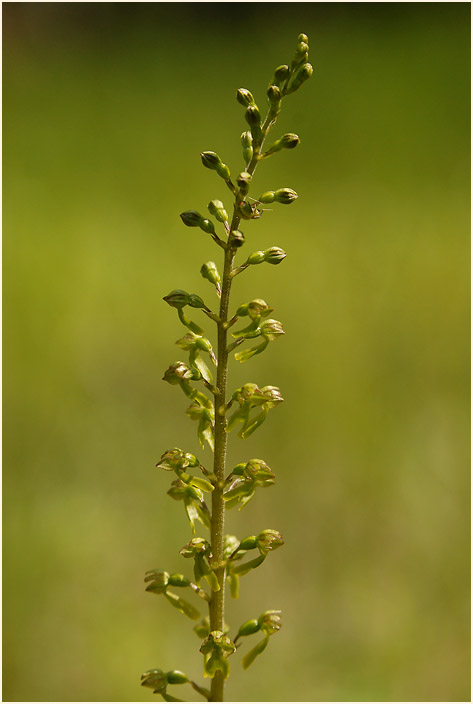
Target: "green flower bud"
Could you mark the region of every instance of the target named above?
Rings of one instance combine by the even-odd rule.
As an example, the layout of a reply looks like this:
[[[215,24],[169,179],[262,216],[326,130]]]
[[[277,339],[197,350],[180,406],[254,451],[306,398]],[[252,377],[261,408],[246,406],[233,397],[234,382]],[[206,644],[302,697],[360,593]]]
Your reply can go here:
[[[242,133],[241,138],[241,142],[243,149],[243,155],[246,162],[249,162],[253,156],[253,138],[250,130]]]
[[[284,135],[279,141],[283,148],[290,149],[297,147],[300,142],[300,138],[296,134],[292,133],[288,133]]]
[[[256,548],[257,546],[257,537],[255,536],[249,536],[241,541],[239,547],[240,549],[245,550],[251,550]]]
[[[222,163],[220,163],[216,168],[216,170],[219,176],[221,176],[224,180],[228,181],[231,177],[231,173],[229,168],[226,164]]]
[[[275,70],[274,79],[274,84],[280,87],[287,79],[290,74],[290,69],[288,65],[281,65]]]
[[[204,166],[212,170],[216,170],[219,175],[226,180],[230,180],[230,171],[227,165],[223,163],[218,155],[214,152],[210,151],[205,152],[201,153],[201,159]]]
[[[289,204],[298,198],[297,194],[293,189],[287,188],[282,188],[274,191],[274,200],[282,204]]]
[[[244,244],[245,240],[244,234],[240,231],[238,230],[234,230],[230,232],[229,241],[229,243],[232,248],[238,248],[242,246]]]
[[[305,34],[301,33],[298,37],[298,43],[304,42],[304,43],[308,44],[309,40],[308,41],[308,36]]]
[[[268,89],[267,90],[267,96],[270,103],[271,104],[276,104],[280,103],[282,99],[282,95],[280,89],[277,85],[270,85]]]
[[[188,558],[193,557],[197,554],[201,554],[206,555],[210,554],[211,547],[209,542],[202,538],[192,538],[187,544],[183,546],[179,552],[184,558]]]
[[[173,574],[169,576],[169,585],[176,587],[187,587],[191,584],[190,580],[181,574]]]
[[[232,471],[232,475],[240,476],[244,476],[245,472],[244,471],[246,467],[246,463],[242,462],[235,466],[233,470]]]
[[[254,252],[248,257],[247,262],[248,264],[253,265],[259,264],[265,261],[265,255],[264,251],[258,251]]]
[[[245,474],[249,476],[259,484],[261,485],[272,484],[275,477],[275,475],[265,461],[258,459],[252,459],[245,465]]]
[[[281,629],[281,610],[268,610],[263,613],[259,618],[257,622],[261,630],[267,635],[272,635]]]
[[[305,81],[311,77],[313,73],[313,66],[309,63],[305,63],[299,70],[295,77],[290,86],[290,92],[297,90],[300,86]]]
[[[176,670],[166,672],[166,676],[168,684],[184,684],[190,681],[188,678],[183,672]]]
[[[282,137],[271,145],[271,146],[262,156],[266,158],[267,157],[285,148],[288,149],[292,149],[296,147],[300,142],[299,137],[295,134],[291,133],[287,133]]]
[[[165,691],[167,684],[167,677],[165,673],[160,669],[154,669],[141,674],[141,685],[152,688],[157,693]]]
[[[188,351],[195,349],[197,341],[202,338],[191,331],[175,342],[182,349]]]
[[[202,276],[213,284],[217,287],[220,287],[221,279],[218,271],[217,266],[213,261],[208,261],[201,266],[200,272]]]
[[[273,191],[268,191],[259,196],[259,202],[263,203],[264,204],[268,204],[274,202],[275,198],[275,192]]]
[[[247,315],[253,320],[257,319],[261,317],[265,317],[270,314],[274,310],[262,299],[254,299],[249,303],[247,305]]]
[[[278,247],[272,247],[264,251],[265,258],[265,262],[275,265],[279,264],[287,256],[285,251]]]
[[[176,362],[167,369],[164,375],[163,379],[169,383],[175,385],[184,380],[196,380],[200,378],[200,373],[195,370],[190,369],[184,362]]]
[[[281,534],[277,531],[272,529],[264,529],[256,538],[256,544],[261,553],[262,554],[266,554],[270,551],[274,550],[285,544]]]
[[[251,105],[255,105],[254,97],[250,91],[244,88],[239,88],[236,93],[236,97],[238,102],[245,107],[247,107]]]
[[[308,44],[304,42],[300,42],[297,46],[295,56],[292,62],[291,66],[293,71],[297,69],[308,60],[309,48]],[[291,85],[291,91],[293,88]]]
[[[190,210],[184,212],[179,215],[186,226],[193,227],[200,226],[201,222],[203,218],[201,214],[194,210]]]
[[[211,220],[203,218],[200,224],[200,228],[205,232],[209,234],[216,234],[214,226]]]
[[[184,307],[189,304],[189,294],[184,291],[179,289],[176,289],[162,299],[173,307],[179,309]]]
[[[212,200],[208,205],[208,210],[218,221],[223,223],[228,222],[228,215],[224,207],[222,202],[219,200]]]
[[[242,404],[250,400],[254,397],[261,397],[262,393],[261,389],[254,383],[245,383],[242,387],[236,389],[231,398],[241,404]]]
[[[254,140],[260,139],[261,133],[261,117],[258,107],[250,105],[247,109],[245,115],[246,120],[250,126],[252,135]]]
[[[307,43],[303,41],[300,41],[296,49],[296,57],[302,57],[306,55],[309,51],[309,47]]]
[[[251,147],[253,143],[253,139],[250,131],[246,131],[241,134],[241,143],[244,148],[249,147]]]
[[[240,628],[236,637],[236,639],[245,636],[251,635],[261,630],[260,622],[256,619],[251,619],[243,624]]]
[[[220,158],[215,152],[211,151],[207,151],[200,154],[203,165],[207,168],[215,170],[218,165],[222,163]]]
[[[207,308],[202,298],[199,296],[195,294],[189,294],[189,304],[191,307],[198,308]]]
[[[245,117],[247,121],[250,126],[260,125],[261,121],[261,116],[258,107],[254,105],[250,105],[246,110]]]
[[[195,467],[199,466],[199,462],[193,453],[184,453],[180,448],[174,448],[169,450],[168,450],[162,455],[160,460],[155,467],[169,471],[182,470],[188,467]]]
[[[239,174],[236,180],[238,186],[242,195],[246,195],[248,193],[249,187],[252,177],[248,172],[244,171]]]
[[[271,341],[275,339],[279,336],[285,334],[282,325],[278,320],[269,319],[261,323],[260,328],[262,335]]]
[[[146,582],[150,582],[146,588],[146,592],[147,591],[158,594],[162,594],[166,592],[167,587],[169,583],[169,574],[165,570],[159,569],[154,569],[156,570],[151,570],[146,573],[144,581]]]

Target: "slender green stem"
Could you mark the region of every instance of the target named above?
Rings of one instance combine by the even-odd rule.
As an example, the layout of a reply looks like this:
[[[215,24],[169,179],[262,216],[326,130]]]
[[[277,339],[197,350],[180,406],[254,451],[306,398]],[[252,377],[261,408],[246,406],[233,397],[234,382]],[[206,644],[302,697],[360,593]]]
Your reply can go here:
[[[228,360],[229,351],[227,345],[228,316],[232,278],[233,264],[236,250],[226,246],[221,288],[221,296],[218,325],[217,360],[218,358],[216,384],[218,392],[215,396],[215,433],[214,472],[216,479],[216,486],[212,494],[211,537],[212,559],[220,590],[212,593],[209,608],[210,631],[224,631],[224,621],[225,566],[223,556],[225,507],[223,497],[223,490],[225,486],[225,476],[227,441],[225,412],[220,413],[226,406],[226,399]],[[262,126],[262,137],[247,168],[247,172],[252,176],[256,168],[264,140],[275,120],[269,112]],[[212,679],[210,701],[224,701],[224,680],[222,671],[218,670]],[[236,193],[230,231],[238,229],[240,222],[239,205],[243,197],[241,193]]]

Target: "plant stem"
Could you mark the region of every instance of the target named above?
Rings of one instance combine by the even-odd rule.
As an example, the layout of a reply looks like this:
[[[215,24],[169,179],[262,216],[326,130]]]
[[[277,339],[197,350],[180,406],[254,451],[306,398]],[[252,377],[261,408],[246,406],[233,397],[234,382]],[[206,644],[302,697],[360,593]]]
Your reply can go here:
[[[218,592],[213,592],[209,607],[210,631],[224,631],[224,616],[225,568],[223,564],[224,520],[225,509],[223,495],[226,459],[227,435],[225,414],[221,415],[219,409],[224,408],[226,403],[227,369],[228,365],[227,336],[227,330],[225,324],[228,318],[230,292],[232,280],[230,274],[233,266],[234,250],[228,248],[225,253],[225,259],[222,280],[221,301],[219,314],[217,355],[218,359],[217,372],[217,383],[218,393],[215,397],[215,438],[214,471],[217,481],[212,496],[211,539],[213,562],[218,565],[215,570],[220,588]],[[223,701],[224,681],[222,672],[218,670],[212,680],[210,701]],[[232,224],[232,230],[238,227],[239,219],[235,208]]]
[[[220,409],[224,410],[226,403],[227,373],[228,368],[227,327],[233,265],[236,250],[226,245],[221,288],[221,298],[218,323],[217,364],[217,379],[216,384],[218,391],[215,395],[214,407],[215,411],[214,452],[214,473],[217,481],[212,496],[211,534],[212,562],[216,565],[215,572],[221,590],[212,593],[209,608],[210,631],[224,631],[224,621],[225,567],[223,557],[225,507],[223,497],[223,491],[225,484],[225,476],[227,441],[225,412],[219,413]],[[269,118],[269,112],[262,126],[262,137],[252,159],[247,167],[247,172],[252,176],[256,168],[263,143],[268,131],[275,122],[275,118]],[[212,679],[210,701],[224,701],[224,680],[222,671],[218,670]],[[240,193],[236,196],[230,231],[237,230],[240,223],[239,205],[243,197]]]

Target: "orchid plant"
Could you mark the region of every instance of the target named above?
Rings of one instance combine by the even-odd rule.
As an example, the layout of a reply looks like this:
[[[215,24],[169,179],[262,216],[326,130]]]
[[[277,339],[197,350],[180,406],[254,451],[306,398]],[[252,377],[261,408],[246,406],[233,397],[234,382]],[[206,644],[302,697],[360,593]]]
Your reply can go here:
[[[262,264],[279,265],[287,254],[277,246],[251,252],[241,264],[235,262],[246,241],[240,228],[242,222],[259,219],[263,213],[261,205],[271,203],[292,204],[298,197],[293,188],[281,187],[261,193],[257,200],[249,197],[251,182],[257,165],[280,151],[297,147],[300,141],[296,134],[286,133],[267,147],[265,142],[280,113],[284,98],[296,92],[314,71],[308,59],[308,37],[300,33],[293,61],[276,69],[267,89],[268,114],[263,118],[251,92],[243,88],[237,89],[236,98],[245,110],[246,129],[241,136],[244,170],[233,179],[229,168],[214,151],[206,151],[201,154],[202,165],[223,179],[233,197],[233,210],[230,218],[223,203],[215,199],[208,203],[209,218],[195,210],[184,211],[180,216],[185,226],[197,228],[208,234],[222,251],[223,267],[220,273],[216,263],[208,261],[201,266],[200,273],[212,285],[219,304],[218,310],[212,310],[200,296],[177,288],[165,296],[164,301],[175,310],[187,333],[176,344],[188,357],[187,361],[177,361],[166,370],[163,380],[180,388],[190,402],[186,414],[197,423],[198,440],[202,448],[209,447],[213,454],[213,465],[207,469],[196,456],[179,448],[167,449],[156,466],[175,475],[168,493],[175,501],[182,501],[192,534],[191,539],[179,551],[182,557],[193,562],[193,578],[159,568],[145,574],[146,591],[162,596],[178,611],[197,623],[193,630],[201,640],[200,652],[203,656],[203,675],[210,680],[210,687],[202,686],[178,670],[150,669],[142,675],[140,682],[167,701],[181,701],[168,692],[169,686],[187,684],[207,701],[224,701],[224,684],[230,673],[230,660],[247,638],[259,634],[258,642],[243,656],[242,665],[246,670],[265,649],[271,637],[281,629],[281,611],[269,610],[246,621],[231,634],[225,622],[224,599],[226,587],[233,598],[238,598],[240,579],[263,564],[269,554],[285,543],[279,531],[267,528],[242,539],[224,533],[225,512],[234,508],[243,509],[259,489],[275,484],[275,475],[263,459],[244,460],[228,472],[226,465],[227,439],[234,428],[242,440],[252,435],[284,398],[277,386],[260,386],[255,382],[245,383],[230,394],[227,390],[228,363],[231,354],[240,364],[263,352],[269,344],[284,334],[282,323],[269,317],[274,310],[261,298],[240,305],[230,314],[230,294],[234,278],[254,266]],[[193,309],[200,310],[217,328],[217,350],[213,348],[203,328],[190,317]],[[208,612],[204,618],[192,602],[181,597],[176,591],[194,594]],[[199,525],[208,532],[201,538]]]

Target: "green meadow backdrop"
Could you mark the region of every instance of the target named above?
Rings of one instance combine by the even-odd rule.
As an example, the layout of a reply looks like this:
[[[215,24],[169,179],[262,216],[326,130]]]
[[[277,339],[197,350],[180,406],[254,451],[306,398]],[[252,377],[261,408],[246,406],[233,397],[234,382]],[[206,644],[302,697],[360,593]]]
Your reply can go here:
[[[314,77],[286,103],[275,133],[297,132],[302,144],[265,162],[256,174],[254,193],[289,185],[301,195],[292,207],[278,206],[244,227],[247,252],[277,244],[289,253],[281,267],[255,266],[235,281],[234,305],[263,296],[288,332],[263,355],[231,368],[230,387],[249,381],[280,386],[286,401],[246,443],[231,435],[229,462],[262,456],[277,474],[278,485],[261,492],[243,512],[229,514],[228,530],[244,537],[269,526],[282,531],[287,544],[243,582],[239,602],[228,601],[227,620],[235,626],[269,608],[283,609],[284,628],[246,674],[235,656],[227,691],[229,701],[469,701],[469,343],[469,85],[469,3],[7,3],[3,5],[3,155],[4,159],[3,298],[3,537],[3,701],[153,701],[156,697],[139,686],[139,675],[148,668],[179,669],[200,680],[202,664],[190,622],[157,597],[144,592],[143,571],[157,566],[179,572],[189,568],[176,551],[191,537],[182,506],[166,496],[170,476],[153,468],[164,449],[178,445],[209,462],[209,453],[198,450],[195,424],[185,416],[186,398],[161,380],[165,368],[183,354],[173,343],[183,334],[176,314],[160,300],[173,288],[185,288],[214,302],[212,287],[198,274],[202,262],[220,255],[208,235],[183,227],[178,215],[187,208],[203,209],[212,197],[230,202],[222,181],[200,165],[200,151],[216,150],[234,173],[241,169],[240,132],[247,128],[234,89],[247,86],[261,103],[274,67],[291,59],[299,32],[309,34]]]

